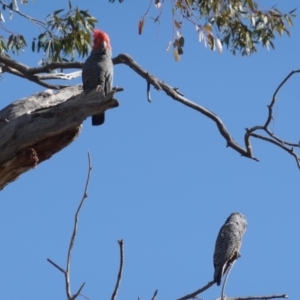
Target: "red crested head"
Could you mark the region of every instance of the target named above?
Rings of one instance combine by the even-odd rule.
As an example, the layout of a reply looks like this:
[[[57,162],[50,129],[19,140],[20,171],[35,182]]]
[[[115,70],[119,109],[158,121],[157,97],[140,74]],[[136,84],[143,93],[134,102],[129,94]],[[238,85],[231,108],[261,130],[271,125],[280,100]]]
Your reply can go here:
[[[108,35],[104,32],[98,29],[94,29],[93,34],[93,42],[94,42],[93,46],[93,50],[95,50],[99,49],[99,48],[103,42],[105,42],[108,49],[111,49],[110,40]]]

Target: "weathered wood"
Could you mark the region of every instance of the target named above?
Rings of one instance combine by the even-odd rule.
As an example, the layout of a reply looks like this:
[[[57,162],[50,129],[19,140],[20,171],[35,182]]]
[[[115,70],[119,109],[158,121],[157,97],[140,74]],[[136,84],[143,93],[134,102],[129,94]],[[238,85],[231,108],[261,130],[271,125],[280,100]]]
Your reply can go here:
[[[84,93],[81,85],[66,88],[54,93],[51,89],[14,102],[0,111],[0,189],[15,179],[21,174],[33,168],[38,164],[47,159],[67,146],[78,137],[82,128],[82,123],[86,118],[111,108],[119,106],[118,101],[113,98],[115,90],[104,96],[101,92],[94,90],[88,93]]]

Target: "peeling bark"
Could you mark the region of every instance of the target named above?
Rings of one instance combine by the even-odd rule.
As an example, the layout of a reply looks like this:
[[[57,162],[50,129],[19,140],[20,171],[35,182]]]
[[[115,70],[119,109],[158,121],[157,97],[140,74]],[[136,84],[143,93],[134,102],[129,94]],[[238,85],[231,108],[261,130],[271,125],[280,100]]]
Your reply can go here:
[[[67,146],[77,138],[81,131],[82,127],[82,123],[86,118],[109,109],[119,106],[118,100],[112,99],[116,91],[121,91],[122,89],[114,90],[105,96],[101,92],[94,90],[88,93],[84,93],[81,85],[77,85],[62,89],[55,94],[51,89],[14,102],[0,111],[0,189],[17,178],[21,174],[33,168]]]

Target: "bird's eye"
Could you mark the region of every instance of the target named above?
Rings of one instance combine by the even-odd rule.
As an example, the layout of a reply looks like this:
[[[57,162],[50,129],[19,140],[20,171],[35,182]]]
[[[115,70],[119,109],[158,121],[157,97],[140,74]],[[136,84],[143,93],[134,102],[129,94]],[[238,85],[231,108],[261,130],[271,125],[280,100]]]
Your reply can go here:
[[[237,225],[240,225],[238,224],[240,223],[236,222]]]

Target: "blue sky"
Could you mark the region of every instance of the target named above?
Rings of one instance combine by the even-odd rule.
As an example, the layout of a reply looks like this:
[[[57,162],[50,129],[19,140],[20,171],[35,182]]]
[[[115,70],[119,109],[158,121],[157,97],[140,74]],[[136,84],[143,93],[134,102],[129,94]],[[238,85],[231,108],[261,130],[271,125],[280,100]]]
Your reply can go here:
[[[126,88],[118,97],[121,107],[107,112],[105,125],[92,128],[90,118],[84,122],[82,133],[76,141],[68,147],[6,187],[0,194],[1,282],[1,298],[6,299],[65,299],[63,275],[46,261],[48,257],[64,268],[75,211],[82,196],[87,174],[87,151],[90,151],[93,167],[88,195],[80,216],[79,228],[72,261],[72,292],[76,291],[83,282],[87,282],[82,293],[90,299],[108,299],[114,289],[119,263],[118,239],[124,239],[125,253],[124,271],[118,299],[151,299],[153,292],[158,289],[158,299],[176,299],[201,287],[213,278],[212,254],[219,229],[231,212],[241,211],[249,221],[241,252],[242,256],[232,270],[226,291],[227,296],[269,295],[287,293],[291,299],[299,299],[298,279],[299,255],[298,229],[300,225],[299,213],[300,173],[293,158],[280,149],[261,141],[252,140],[253,153],[261,162],[257,162],[244,158],[226,146],[214,123],[202,115],[172,100],[163,93],[152,90],[152,104],[147,102],[145,81],[124,65],[117,65],[115,69],[114,84]],[[198,40],[194,27],[186,24],[183,32],[186,41],[181,61],[176,63],[171,52],[164,51],[172,35],[170,7],[166,7],[160,27],[147,18],[142,36],[137,35],[138,20],[147,9],[148,1],[128,1],[112,4],[105,1],[78,1],[72,3],[86,9],[99,20],[98,27],[108,32],[111,38],[114,55],[127,52],[145,69],[170,85],[178,87],[187,98],[208,108],[220,117],[236,141],[243,144],[244,128],[264,124],[267,114],[267,107],[277,86],[290,71],[299,68],[300,22],[296,19],[289,38],[285,36],[275,40],[276,51],[261,50],[252,57],[234,56],[225,49],[222,55],[207,49]],[[296,75],[280,91],[275,109],[276,119],[271,128],[285,139],[299,140],[298,124],[300,85]],[[44,89],[30,82],[5,74],[1,82],[1,107]],[[20,7],[26,13],[42,19],[53,10],[67,7],[67,1],[37,1]],[[39,33],[36,27],[14,15],[12,23],[6,14],[6,26],[18,32],[22,29],[28,37],[28,41]],[[24,63],[34,67],[41,57],[29,48],[17,58]],[[285,1],[261,1],[267,8],[275,4],[286,12],[298,6],[298,0]],[[221,288],[214,286],[199,297],[205,299],[214,299],[220,296]],[[80,78],[68,83],[77,84]],[[156,16],[154,8],[150,14]]]

